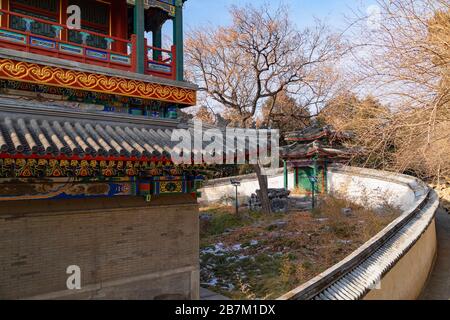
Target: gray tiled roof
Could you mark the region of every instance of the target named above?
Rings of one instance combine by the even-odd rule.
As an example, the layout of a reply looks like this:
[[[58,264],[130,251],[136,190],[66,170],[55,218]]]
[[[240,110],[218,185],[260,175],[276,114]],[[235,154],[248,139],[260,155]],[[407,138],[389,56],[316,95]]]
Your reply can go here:
[[[331,157],[348,157],[355,153],[351,150],[341,147],[336,147],[328,146],[323,144],[319,141],[315,141],[307,144],[294,143],[290,145],[280,148],[280,153],[282,158],[287,159],[301,159],[311,157],[318,154],[325,154]]]
[[[180,123],[176,121],[158,120],[124,114],[101,112],[90,112],[62,109],[43,103],[32,102],[20,99],[6,99],[0,97],[0,154],[4,155],[45,156],[49,155],[69,158],[73,157],[82,158],[86,156],[97,158],[119,157],[124,158],[139,158],[164,157],[169,158],[172,151],[181,151],[176,149],[179,141],[170,141],[174,129],[189,129],[191,143],[194,147],[192,151],[192,156],[207,152],[204,149],[212,142],[208,141],[202,141],[203,150],[199,150],[194,143],[194,128],[193,123]],[[239,147],[237,151],[252,152],[249,145],[254,143],[247,140],[246,147]],[[223,151],[234,154],[234,150],[228,150],[222,141],[213,141],[218,142]],[[204,130],[217,129],[225,136],[225,129],[205,126]]]
[[[55,156],[65,156],[69,157],[76,156],[82,157],[86,156],[101,157],[151,157],[168,156],[177,143],[170,140],[171,130],[127,122],[122,123],[81,119],[48,117],[41,115],[33,115],[17,112],[0,112],[0,153],[14,155],[18,154],[42,156],[48,154]]]
[[[300,131],[286,133],[285,140],[290,141],[313,141],[327,136],[332,138],[334,140],[348,140],[353,138],[354,134],[351,132],[341,132],[337,131],[331,126],[326,126],[322,127],[316,126],[312,126],[304,129]]]

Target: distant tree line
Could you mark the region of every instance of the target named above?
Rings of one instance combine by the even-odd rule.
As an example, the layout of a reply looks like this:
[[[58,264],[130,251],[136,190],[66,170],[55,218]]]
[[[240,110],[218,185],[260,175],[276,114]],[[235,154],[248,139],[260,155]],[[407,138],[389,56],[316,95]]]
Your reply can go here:
[[[350,19],[348,27],[344,32],[332,32],[327,25],[319,21],[309,28],[298,30],[289,18],[289,8],[282,5],[275,11],[265,5],[258,7],[248,5],[231,7],[232,24],[228,26],[199,28],[190,33],[186,42],[187,78],[199,85],[200,91],[196,117],[208,123],[220,126],[228,125],[249,128],[277,128],[282,133],[299,130],[311,125],[332,125],[338,130],[353,131],[356,139],[349,144],[361,151],[351,162],[355,165],[404,172],[429,180],[450,180],[450,3],[446,0],[376,0],[379,13],[375,20],[363,10]],[[259,173],[259,169],[257,165],[252,169],[257,173],[262,191],[268,183]]]

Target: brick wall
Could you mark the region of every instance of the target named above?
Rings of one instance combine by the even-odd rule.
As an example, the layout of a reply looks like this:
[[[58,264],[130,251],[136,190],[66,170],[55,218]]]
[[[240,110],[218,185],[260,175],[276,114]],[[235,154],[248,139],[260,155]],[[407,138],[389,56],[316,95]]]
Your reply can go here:
[[[186,195],[178,196],[166,196],[155,199],[149,204],[139,197],[120,197],[112,199],[69,200],[55,201],[0,202],[0,299],[36,298],[69,298],[92,299],[114,298],[137,299],[152,299],[159,296],[170,295],[188,298],[196,298],[198,287],[198,206],[191,196]],[[78,265],[81,269],[82,291],[67,291],[66,284],[67,277],[66,269],[69,265]]]

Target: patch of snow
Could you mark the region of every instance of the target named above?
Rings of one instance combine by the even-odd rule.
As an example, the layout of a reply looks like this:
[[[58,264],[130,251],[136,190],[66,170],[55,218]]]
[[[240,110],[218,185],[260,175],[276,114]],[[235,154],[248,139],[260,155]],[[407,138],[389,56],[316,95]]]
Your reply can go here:
[[[215,254],[215,249],[213,248],[208,248],[201,250],[201,254]]]
[[[234,256],[230,256],[226,258],[226,261],[229,262],[231,261],[232,262],[236,260],[236,257]]]
[[[242,246],[241,244],[237,244],[233,246],[232,249],[234,251],[238,251],[242,250]]]
[[[232,284],[227,284],[227,285],[220,287],[223,289],[228,290],[226,291],[231,291],[235,289],[235,286]]]
[[[345,244],[345,245],[353,243],[353,241],[351,240],[337,240],[338,243]]]
[[[225,246],[223,243],[216,243],[213,248],[211,247],[206,248],[201,251],[202,254],[211,254],[217,256],[222,256],[229,251]]]
[[[216,252],[225,251],[225,245],[222,243],[217,243],[216,245],[215,243],[215,248]]]

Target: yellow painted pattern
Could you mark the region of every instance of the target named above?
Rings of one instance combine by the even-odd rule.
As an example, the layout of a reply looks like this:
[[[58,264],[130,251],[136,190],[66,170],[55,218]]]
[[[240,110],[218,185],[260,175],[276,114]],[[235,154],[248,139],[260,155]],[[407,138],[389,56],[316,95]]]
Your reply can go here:
[[[188,105],[196,105],[196,92],[195,90],[129,79],[63,68],[7,59],[0,59],[0,78],[5,79],[63,87],[134,97],[164,101]]]

